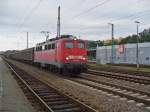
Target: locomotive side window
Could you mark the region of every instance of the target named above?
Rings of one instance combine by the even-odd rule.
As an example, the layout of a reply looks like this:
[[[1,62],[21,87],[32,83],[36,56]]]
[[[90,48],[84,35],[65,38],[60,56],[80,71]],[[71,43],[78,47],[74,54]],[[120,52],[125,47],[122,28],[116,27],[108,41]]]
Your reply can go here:
[[[46,44],[45,46],[45,50],[47,50],[48,46]]]
[[[41,45],[39,50],[42,51],[42,47]]]
[[[52,49],[55,49],[55,44],[53,42],[52,47]]]
[[[49,44],[48,47],[48,49],[51,49],[51,44]]]
[[[83,49],[85,48],[84,43],[81,43],[81,42],[77,44],[77,47]]]
[[[66,42],[65,44],[65,48],[73,48],[73,43],[71,42]]]

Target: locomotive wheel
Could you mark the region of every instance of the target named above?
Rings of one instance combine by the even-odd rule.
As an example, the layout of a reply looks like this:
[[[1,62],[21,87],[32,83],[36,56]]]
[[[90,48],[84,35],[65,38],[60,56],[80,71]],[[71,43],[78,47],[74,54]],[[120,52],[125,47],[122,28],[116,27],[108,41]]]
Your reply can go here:
[[[54,72],[57,73],[59,72],[59,70],[55,65],[54,67]]]
[[[53,69],[52,66],[52,65],[49,65],[48,69],[51,73]]]
[[[69,75],[70,75],[70,74],[67,68],[65,66],[63,69],[63,75],[67,75],[65,76]]]
[[[63,74],[63,69],[62,68],[58,68],[58,72],[59,74]]]

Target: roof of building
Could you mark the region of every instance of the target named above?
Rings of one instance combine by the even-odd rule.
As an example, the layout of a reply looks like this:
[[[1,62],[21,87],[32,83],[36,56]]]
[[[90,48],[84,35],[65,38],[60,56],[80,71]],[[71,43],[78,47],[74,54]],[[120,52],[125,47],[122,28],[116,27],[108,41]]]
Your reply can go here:
[[[150,47],[150,42],[145,42],[147,43],[138,43],[138,46],[141,47]],[[124,44],[125,48],[136,48],[136,43],[132,43],[134,44]],[[99,46],[101,47],[97,47],[97,49],[107,49],[105,48],[110,49],[113,47],[111,46]],[[118,48],[119,45],[114,45],[115,48]],[[123,44],[122,43],[122,45],[123,45]]]

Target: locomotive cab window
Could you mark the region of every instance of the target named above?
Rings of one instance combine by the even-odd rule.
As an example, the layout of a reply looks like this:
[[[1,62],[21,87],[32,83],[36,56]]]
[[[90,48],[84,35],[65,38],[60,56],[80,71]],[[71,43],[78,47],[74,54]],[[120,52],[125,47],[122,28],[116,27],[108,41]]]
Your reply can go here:
[[[81,42],[77,44],[77,47],[81,49],[84,49],[85,47],[84,43],[81,43]]]
[[[73,48],[73,43],[71,42],[66,42],[65,44],[65,48]]]

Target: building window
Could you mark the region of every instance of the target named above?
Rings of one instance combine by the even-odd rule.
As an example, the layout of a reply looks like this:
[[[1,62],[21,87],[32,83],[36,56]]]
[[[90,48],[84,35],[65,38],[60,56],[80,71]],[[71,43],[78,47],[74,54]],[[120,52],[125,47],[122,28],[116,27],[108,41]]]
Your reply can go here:
[[[146,61],[149,61],[149,57],[146,57]]]

